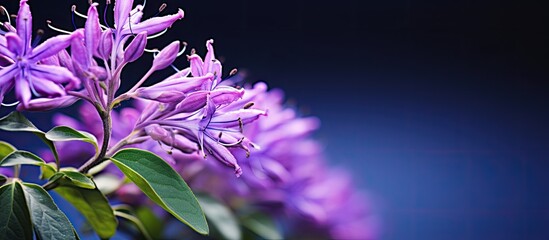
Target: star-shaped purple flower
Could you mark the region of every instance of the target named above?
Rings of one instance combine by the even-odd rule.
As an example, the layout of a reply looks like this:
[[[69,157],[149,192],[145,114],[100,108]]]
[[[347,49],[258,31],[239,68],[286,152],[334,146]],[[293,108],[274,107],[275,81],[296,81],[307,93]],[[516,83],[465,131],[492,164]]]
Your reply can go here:
[[[51,38],[38,46],[32,47],[31,43],[32,23],[32,15],[27,0],[21,0],[16,25],[16,32],[10,32],[5,34],[6,44],[0,43],[0,55],[13,64],[11,64],[0,69],[0,85],[2,88],[0,99],[3,99],[3,94],[10,90],[14,85],[16,97],[21,103],[24,109],[28,107],[33,95],[40,97],[60,97],[66,95],[66,91],[78,88],[80,84],[80,80],[73,75],[70,71],[65,68],[59,66],[40,64],[40,60],[47,58],[56,54],[60,51],[68,47],[73,36],[71,35],[62,35]]]

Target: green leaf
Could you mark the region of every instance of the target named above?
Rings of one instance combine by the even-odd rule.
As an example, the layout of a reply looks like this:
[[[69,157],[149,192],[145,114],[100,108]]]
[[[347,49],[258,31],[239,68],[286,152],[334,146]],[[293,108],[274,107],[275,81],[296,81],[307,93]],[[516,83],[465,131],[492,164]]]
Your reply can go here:
[[[247,228],[261,237],[265,239],[283,239],[282,235],[279,230],[276,226],[272,218],[266,215],[259,213],[254,213],[249,215],[242,218],[241,221],[242,225]]]
[[[149,207],[140,207],[135,210],[136,217],[137,216],[143,224],[148,233],[155,239],[161,239],[165,227],[161,220],[158,217]]]
[[[69,180],[76,186],[83,188],[92,189],[96,188],[95,184],[94,183],[90,178],[83,174],[77,171],[63,170],[56,174],[61,174]]]
[[[76,239],[77,236],[71,223],[62,211],[57,206],[51,197],[43,188],[36,184],[24,183],[23,188],[29,210],[30,208],[32,223],[34,226],[35,233],[39,239],[58,239],[62,240],[69,239]]]
[[[45,165],[45,161],[39,157],[32,153],[25,151],[18,150],[9,154],[1,160],[0,161],[0,166],[13,166],[22,164],[25,165],[33,165],[40,166]]]
[[[15,111],[0,119],[0,130],[8,131],[23,132],[31,132],[38,136],[51,150],[54,155],[57,166],[59,166],[59,158],[55,146],[51,141],[47,139],[44,132],[40,130],[22,114],[19,112]]]
[[[41,165],[41,172],[40,179],[48,179],[52,177],[56,172],[52,163],[48,163],[44,165]]]
[[[4,184],[7,180],[8,178],[5,176],[1,174],[0,175],[0,186]]]
[[[6,142],[2,141],[0,141],[0,159],[2,159],[11,153],[15,151],[17,149],[10,144]]]
[[[212,226],[215,229],[220,233],[223,239],[241,239],[242,235],[240,227],[237,219],[229,208],[215,199],[207,195],[203,194],[198,194],[196,195],[208,221]]]
[[[74,206],[88,221],[92,227],[101,238],[109,238],[115,234],[118,223],[113,211],[106,197],[97,189],[87,189],[74,186],[68,186],[62,185],[55,188],[55,191]]]
[[[24,165],[33,165],[40,166],[49,170],[55,172],[55,170],[51,165],[47,164],[44,160],[32,153],[26,151],[18,150],[11,153],[2,159],[0,161],[0,166],[5,166],[3,167],[19,165],[21,164]]]
[[[127,220],[133,223],[138,229],[141,233],[143,235],[144,239],[151,240],[152,238],[147,231],[140,219],[133,215],[132,214],[131,212],[125,211],[121,211],[115,210],[115,215],[122,218]]]
[[[22,114],[19,112],[15,111],[13,112],[12,112],[6,116],[0,119],[0,128],[1,130],[10,131],[22,131],[27,132],[44,133],[40,130]]]
[[[93,144],[97,151],[98,147],[97,140],[95,136],[87,132],[83,131],[79,131],[74,129],[67,126],[57,126],[52,129],[45,134],[45,137],[49,140],[54,141],[71,141],[75,140],[87,142]]]
[[[33,240],[33,235],[32,226],[30,214],[26,202],[22,187],[18,180],[15,180],[10,183],[0,187],[0,235],[2,239],[26,239]]]
[[[179,220],[188,225],[196,231],[202,234],[209,234],[208,226],[205,217],[199,204],[196,198],[188,186],[177,172],[170,167],[166,162],[156,155],[150,152],[138,149],[123,149],[115,154],[111,159],[116,166],[131,180],[152,200]]]

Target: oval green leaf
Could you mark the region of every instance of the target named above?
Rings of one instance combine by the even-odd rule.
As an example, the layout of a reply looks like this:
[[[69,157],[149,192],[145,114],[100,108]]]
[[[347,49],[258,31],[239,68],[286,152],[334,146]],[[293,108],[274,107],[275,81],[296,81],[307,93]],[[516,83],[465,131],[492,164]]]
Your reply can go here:
[[[15,111],[0,119],[0,130],[9,131],[13,131],[20,132],[18,131],[27,132],[32,132],[42,140],[50,149],[54,155],[57,166],[59,166],[59,159],[57,151],[55,146],[52,141],[47,139],[44,132],[39,129],[22,114],[19,112]]]
[[[74,140],[87,142],[92,144],[97,151],[98,147],[97,140],[95,136],[87,132],[83,131],[79,131],[74,129],[67,126],[57,126],[52,129],[45,134],[45,137],[49,140],[54,141],[74,141]]]
[[[44,133],[40,130],[22,114],[19,112],[15,111],[13,112],[12,112],[6,116],[0,119],[0,128],[1,130],[10,131],[22,131],[27,132]]]
[[[11,153],[2,159],[0,161],[0,166],[9,167],[7,166],[24,165],[33,165],[40,166],[49,170],[55,172],[55,168],[52,166],[48,164],[42,159],[34,154],[26,151],[18,150]]]
[[[0,187],[0,235],[2,239],[26,239],[33,240],[33,235],[32,224],[30,214],[26,202],[23,190],[21,184],[16,180],[10,183]]]
[[[60,185],[53,190],[56,192],[75,207],[87,220],[92,227],[101,238],[109,238],[115,234],[118,222],[110,205],[106,198],[97,188],[93,189],[87,189],[74,186]]]
[[[199,204],[196,198],[189,187],[177,172],[170,167],[166,162],[156,155],[150,152],[138,149],[133,149],[124,149],[116,153],[112,158],[113,163],[153,201],[170,213],[179,220],[186,224],[196,231],[201,234],[208,234],[209,230],[205,217]]]
[[[62,211],[57,206],[51,197],[43,188],[36,184],[24,183],[23,188],[28,208],[30,209],[31,217],[35,232],[39,239],[58,239],[62,240],[69,239],[77,239],[78,237],[71,223]]]
[[[57,174],[62,174],[68,179],[76,186],[83,188],[92,189],[96,188],[96,187],[93,181],[88,177],[80,172],[67,170],[60,170],[62,171]]]
[[[10,144],[6,142],[2,141],[0,141],[0,159],[2,159],[11,153],[15,151],[17,149]]]
[[[218,231],[222,238],[223,239],[241,239],[242,235],[240,227],[237,219],[231,210],[226,206],[215,199],[207,195],[203,194],[198,194],[196,195],[208,221],[214,229]]]

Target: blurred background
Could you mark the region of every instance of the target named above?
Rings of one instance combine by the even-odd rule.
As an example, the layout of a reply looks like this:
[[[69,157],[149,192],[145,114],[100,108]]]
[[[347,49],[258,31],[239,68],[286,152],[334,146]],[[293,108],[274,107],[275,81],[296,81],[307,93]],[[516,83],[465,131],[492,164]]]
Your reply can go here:
[[[329,161],[334,166],[348,168],[354,175],[358,186],[368,192],[382,221],[383,239],[549,239],[549,188],[549,158],[549,98],[548,94],[549,48],[548,14],[546,6],[536,2],[400,0],[380,1],[349,0],[329,1],[296,0],[264,1],[239,0],[231,1],[179,1],[171,0],[164,13],[174,13],[178,7],[185,10],[185,18],[179,22],[161,39],[149,42],[149,47],[160,48],[175,39],[185,41],[200,54],[206,53],[205,40],[215,38],[216,53],[223,61],[226,74],[234,67],[246,74],[248,82],[265,81],[273,88],[283,88],[291,104],[300,109],[303,115],[313,115],[321,118],[322,126],[316,136],[325,146]],[[46,29],[45,20],[49,19],[59,28],[72,29],[70,5],[75,4],[82,13],[87,9],[87,1],[46,1],[30,0],[36,28]],[[30,114],[44,130],[49,127],[51,114]],[[128,73],[128,87],[140,77],[148,65],[145,60],[144,67]],[[148,1],[145,17],[153,16],[162,2]],[[2,0],[2,4],[15,14],[18,0]],[[15,139],[15,145],[35,145],[26,138]],[[176,65],[182,68],[188,64],[183,57]],[[76,26],[83,26],[84,20],[76,19]],[[3,107],[0,112],[4,115],[9,109]],[[51,30],[46,30],[46,36],[54,34]]]

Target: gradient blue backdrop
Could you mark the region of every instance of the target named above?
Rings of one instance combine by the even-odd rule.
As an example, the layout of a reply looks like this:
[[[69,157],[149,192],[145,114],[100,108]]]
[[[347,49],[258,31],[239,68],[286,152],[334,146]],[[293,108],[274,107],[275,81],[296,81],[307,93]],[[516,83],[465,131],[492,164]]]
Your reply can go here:
[[[174,39],[184,40],[204,54],[206,39],[215,38],[216,53],[224,59],[225,71],[237,67],[247,73],[249,81],[266,80],[272,87],[283,88],[288,96],[305,115],[317,115],[322,121],[322,127],[317,136],[326,148],[331,164],[346,167],[354,173],[358,185],[370,193],[383,222],[384,239],[549,239],[548,147],[549,99],[547,95],[549,39],[546,6],[536,2],[402,0],[378,1],[344,0],[336,1],[286,0],[271,2],[238,0],[234,1],[168,1],[167,12],[174,12],[178,6],[186,11],[185,20],[176,24],[164,40],[152,41],[149,45],[161,46]],[[70,5],[76,2],[81,10],[86,9],[86,1],[58,1],[52,13],[51,1],[32,0],[31,5],[42,28],[44,19],[52,19],[57,26],[70,28]],[[45,129],[48,125],[48,116],[32,115]],[[149,17],[160,3],[149,1]],[[133,80],[142,74],[138,71],[130,74]],[[6,4],[15,10],[16,0]],[[24,146],[29,139],[17,139]],[[50,9],[40,13],[37,9]],[[10,136],[2,132],[2,138]]]

